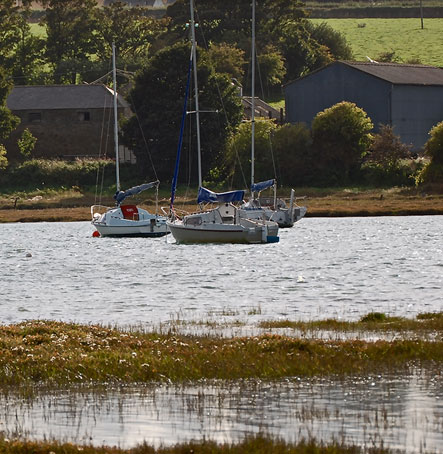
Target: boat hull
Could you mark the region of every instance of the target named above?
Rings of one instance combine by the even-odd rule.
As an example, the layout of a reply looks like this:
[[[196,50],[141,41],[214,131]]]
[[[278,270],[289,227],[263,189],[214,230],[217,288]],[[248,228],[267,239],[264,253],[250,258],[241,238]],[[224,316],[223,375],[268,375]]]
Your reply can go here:
[[[137,214],[133,214],[129,219],[125,212],[127,211],[124,206],[116,208],[108,209],[104,213],[100,214],[98,210],[99,206],[94,206],[91,208],[92,218],[92,224],[102,237],[160,237],[169,233],[166,223],[167,218],[162,216],[158,216],[147,211],[133,206],[129,206],[132,214],[135,209]]]
[[[181,222],[167,222],[168,228],[171,232],[177,243],[244,243],[248,244],[270,243],[278,241],[277,230],[275,233],[273,228],[267,229],[251,227],[250,228],[239,225],[204,225],[197,227],[186,226]]]
[[[170,232],[167,229],[166,225],[152,228],[150,225],[146,226],[147,225],[136,226],[132,225],[124,226],[114,226],[102,225],[93,222],[94,227],[95,227],[102,237],[161,237],[166,235]]]
[[[288,228],[293,227],[294,223],[295,223],[304,217],[307,211],[307,207],[301,206],[293,209],[292,217],[290,210],[285,208],[275,210],[264,208],[266,219],[271,220],[278,223],[280,228]]]

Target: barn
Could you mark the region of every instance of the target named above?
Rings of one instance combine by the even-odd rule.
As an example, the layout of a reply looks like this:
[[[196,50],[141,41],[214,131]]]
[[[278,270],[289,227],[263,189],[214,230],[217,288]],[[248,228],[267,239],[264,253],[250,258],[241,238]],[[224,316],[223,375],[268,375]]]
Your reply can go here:
[[[413,150],[420,150],[428,138],[428,132],[434,125],[443,120],[443,69],[425,65],[364,62],[336,61],[325,67],[284,85],[286,116],[286,121],[292,123],[304,122],[309,126],[317,113],[337,103],[344,101],[353,102],[367,113],[377,130],[380,124],[391,125],[404,143],[411,144]]]

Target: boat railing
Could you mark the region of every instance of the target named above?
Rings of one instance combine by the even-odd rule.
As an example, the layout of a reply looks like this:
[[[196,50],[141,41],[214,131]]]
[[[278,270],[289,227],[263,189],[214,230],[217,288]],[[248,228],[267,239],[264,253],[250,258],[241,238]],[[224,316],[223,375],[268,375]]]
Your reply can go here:
[[[93,220],[96,219],[106,212],[111,208],[103,205],[92,205],[91,208],[91,217]]]

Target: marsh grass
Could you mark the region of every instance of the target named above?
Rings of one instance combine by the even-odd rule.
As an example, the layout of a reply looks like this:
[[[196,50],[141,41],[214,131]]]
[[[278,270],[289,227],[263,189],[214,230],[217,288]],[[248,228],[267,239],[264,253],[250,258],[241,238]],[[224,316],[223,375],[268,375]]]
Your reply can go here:
[[[225,338],[214,336],[195,336],[172,333],[163,334],[138,330],[126,331],[95,325],[84,325],[51,321],[29,321],[7,326],[0,326],[0,386],[11,386],[33,384],[63,385],[77,383],[140,383],[154,381],[163,381],[176,383],[202,379],[216,379],[229,380],[255,378],[270,380],[296,376],[304,377],[378,372],[405,369],[410,366],[443,361],[442,318],[440,313],[434,317],[412,321],[400,320],[392,322],[389,329],[409,329],[416,334],[410,338],[369,342],[357,339],[333,340],[311,339],[269,334],[246,337]],[[331,321],[297,324],[298,329],[320,326],[324,329],[355,329],[355,325],[367,330],[380,329],[382,325],[390,323],[388,317],[385,321],[348,323]],[[422,340],[418,334],[431,329],[438,334],[433,340]]]
[[[26,453],[39,454],[76,454],[80,453],[85,454],[213,454],[246,454],[251,453],[258,454],[262,453],[287,454],[357,454],[361,453],[378,454],[390,454],[390,450],[376,447],[365,449],[360,446],[340,444],[335,441],[327,444],[319,443],[314,440],[308,441],[303,440],[297,443],[288,443],[284,441],[260,435],[256,436],[248,436],[244,441],[237,443],[226,443],[222,444],[211,441],[192,442],[180,444],[170,447],[161,447],[156,449],[148,444],[143,444],[131,449],[126,450],[113,447],[98,447],[45,441],[37,442],[14,440],[8,440],[0,436],[0,454],[22,454]]]
[[[443,334],[443,312],[418,314],[415,319],[411,319],[400,317],[394,317],[378,312],[373,312],[365,315],[358,321],[354,322],[331,319],[304,322],[300,321],[281,320],[275,321],[264,321],[259,323],[259,328],[289,328],[299,330],[302,332],[322,330],[341,332],[393,332],[402,333],[407,332],[416,337],[433,335],[437,334],[441,337]]]

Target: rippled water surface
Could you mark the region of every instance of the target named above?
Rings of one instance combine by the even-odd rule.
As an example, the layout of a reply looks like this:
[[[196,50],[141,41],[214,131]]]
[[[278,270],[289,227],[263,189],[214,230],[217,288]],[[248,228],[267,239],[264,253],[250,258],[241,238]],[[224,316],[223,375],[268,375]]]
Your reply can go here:
[[[101,391],[90,392],[88,388],[37,394],[34,398],[20,398],[17,394],[0,395],[0,431],[4,430],[7,436],[18,435],[33,439],[54,438],[64,441],[132,447],[145,441],[152,445],[170,445],[179,442],[208,439],[223,442],[241,441],[248,434],[262,433],[296,442],[303,438],[315,437],[319,442],[335,440],[368,448],[384,446],[410,453],[443,453],[443,381],[438,375],[417,372],[404,376],[380,376],[351,378],[345,381],[319,380],[288,380],[271,383],[253,381],[176,386],[171,385],[111,388]]]
[[[187,320],[226,319],[245,320],[250,324],[265,319],[287,318],[301,320],[335,317],[354,320],[371,311],[382,311],[393,315],[412,316],[420,312],[443,310],[443,216],[419,216],[415,217],[350,218],[305,218],[290,229],[280,230],[280,243],[263,245],[176,245],[171,237],[155,239],[129,239],[91,238],[92,226],[88,223],[40,223],[0,225],[2,277],[2,294],[0,301],[0,324],[36,318],[125,325],[156,324],[178,318]]]
[[[47,319],[128,326],[156,327],[177,320],[196,322],[214,321],[220,324],[255,326],[260,321],[274,319],[308,320],[331,317],[354,320],[373,310],[411,318],[419,312],[443,311],[443,216],[304,219],[291,229],[281,230],[279,243],[264,245],[176,245],[171,237],[155,239],[121,239],[93,238],[90,223],[0,224],[0,254],[2,269],[2,290],[0,298],[0,324],[7,324],[29,319]],[[128,447],[143,441],[157,445],[204,438],[220,441],[241,441],[246,433],[268,433],[292,441],[312,436],[325,441],[333,439],[368,447],[382,444],[408,452],[443,453],[443,386],[440,370],[397,376],[356,377],[341,381],[291,379],[274,383],[248,382],[190,384],[186,386],[146,385],[107,389],[102,391],[88,389],[38,390],[31,400],[11,391],[0,395],[0,432],[34,438],[54,437],[61,440]]]

